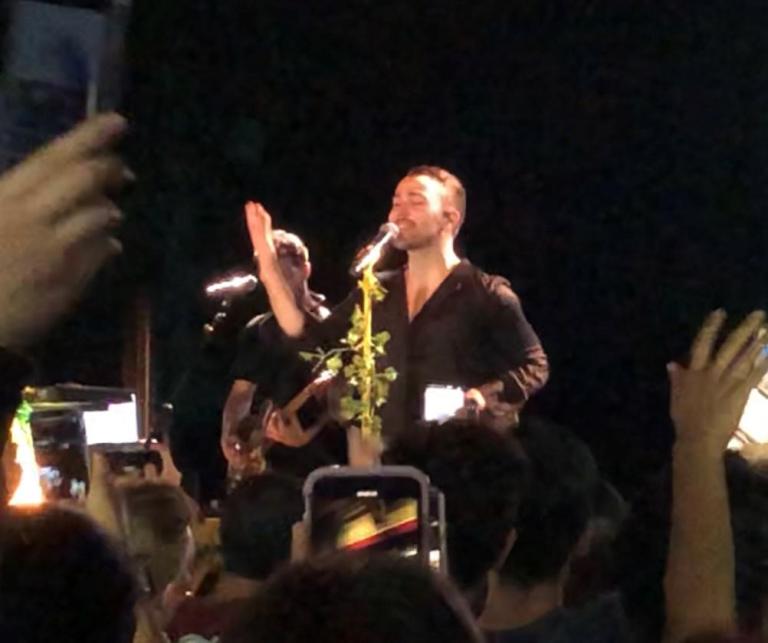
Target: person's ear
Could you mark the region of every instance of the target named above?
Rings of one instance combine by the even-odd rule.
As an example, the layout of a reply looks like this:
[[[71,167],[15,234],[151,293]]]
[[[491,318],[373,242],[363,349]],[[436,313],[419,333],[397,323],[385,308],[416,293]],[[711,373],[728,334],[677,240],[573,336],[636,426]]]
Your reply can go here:
[[[517,538],[517,532],[515,528],[512,528],[508,533],[502,550],[496,560],[492,569],[495,571],[500,569],[506,561],[512,550]]]
[[[461,221],[461,215],[457,208],[449,207],[443,210],[443,216],[445,220],[450,227],[452,234],[455,236],[458,231]]]
[[[294,563],[304,561],[309,558],[310,550],[309,526],[305,521],[301,520],[292,525],[292,536],[291,543],[290,562]]]
[[[311,262],[307,260],[304,265],[303,269],[304,279],[308,281],[310,277],[312,272],[312,266]]]
[[[578,558],[582,558],[588,555],[591,549],[594,534],[596,530],[594,525],[591,520],[581,535],[574,549],[573,557]]]

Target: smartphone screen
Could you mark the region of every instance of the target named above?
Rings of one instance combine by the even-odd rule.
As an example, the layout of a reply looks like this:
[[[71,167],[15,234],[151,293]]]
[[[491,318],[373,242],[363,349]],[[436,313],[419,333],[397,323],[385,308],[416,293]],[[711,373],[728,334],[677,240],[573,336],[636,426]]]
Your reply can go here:
[[[89,386],[77,384],[59,384],[31,389],[30,400],[32,409],[39,412],[48,411],[75,411],[80,413],[85,432],[85,438],[87,446],[102,445],[134,445],[140,441],[140,433],[137,398],[135,392],[129,389]]]
[[[90,408],[84,408],[82,415],[85,429],[87,445],[110,444],[127,444],[139,442],[138,412],[135,394],[131,393],[129,399],[124,401],[116,399]]]
[[[316,552],[347,550],[393,551],[404,557],[421,559],[426,562],[429,556],[427,511],[428,507],[428,480],[417,470],[404,467],[381,467],[374,472],[338,467],[320,469],[309,476],[305,488],[306,511],[309,522],[311,549]]]
[[[87,447],[81,413],[67,409],[66,411],[36,411],[32,413],[30,421],[36,461],[39,469],[41,486],[47,501],[65,500],[84,501],[87,492],[88,480]]]
[[[134,443],[136,444],[99,445],[98,449],[107,460],[110,470],[117,475],[128,475],[134,477],[144,477],[144,466],[153,465],[158,475],[163,471],[162,459],[159,453],[146,447],[143,443]]]
[[[4,35],[3,63],[0,78],[0,171],[8,168],[51,139],[70,129],[88,115],[116,107],[120,92],[120,73],[124,38],[129,6],[126,0],[13,0],[10,9],[8,30]]]
[[[435,570],[447,573],[448,565],[446,543],[446,529],[445,498],[443,493],[434,487],[430,487],[429,492],[429,564]]]
[[[755,388],[751,392],[739,423],[738,429],[728,444],[728,448],[732,450],[738,450],[746,444],[768,444],[768,396],[759,388]]]
[[[739,422],[738,429],[727,446],[731,450],[739,450],[746,444],[768,444],[768,375],[751,392]],[[761,358],[768,358],[768,347],[766,347]]]
[[[464,391],[459,387],[429,384],[424,391],[423,404],[423,415],[422,419],[428,422],[444,422],[455,416],[457,412],[465,406]]]

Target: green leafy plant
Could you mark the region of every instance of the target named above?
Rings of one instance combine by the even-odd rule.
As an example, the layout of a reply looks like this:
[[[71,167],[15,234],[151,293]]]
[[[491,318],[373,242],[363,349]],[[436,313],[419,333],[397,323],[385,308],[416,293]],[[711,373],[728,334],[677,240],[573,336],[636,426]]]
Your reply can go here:
[[[386,345],[391,337],[387,331],[372,334],[372,308],[374,303],[379,302],[385,297],[386,291],[375,276],[372,266],[364,270],[358,283],[362,294],[362,302],[354,307],[350,320],[351,324],[346,336],[340,340],[341,346],[326,351],[319,349],[313,352],[301,352],[301,358],[315,363],[315,370],[326,369],[335,375],[342,374],[347,388],[340,401],[340,412],[344,419],[358,425],[364,437],[378,437],[381,432],[381,419],[376,410],[387,401],[390,385],[397,377],[396,369],[389,367],[379,372],[376,367],[376,360],[386,354]]]

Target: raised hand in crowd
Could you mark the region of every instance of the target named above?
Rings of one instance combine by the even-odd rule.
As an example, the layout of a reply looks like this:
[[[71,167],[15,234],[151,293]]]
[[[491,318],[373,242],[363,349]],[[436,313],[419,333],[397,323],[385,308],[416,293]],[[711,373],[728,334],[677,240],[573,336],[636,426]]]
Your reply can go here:
[[[737,329],[730,333],[719,350],[715,351],[715,345],[726,317],[724,311],[716,311],[708,317],[691,347],[690,365],[686,368],[674,362],[668,366],[671,393],[670,412],[674,424],[677,444],[684,442],[722,454],[737,425],[751,390],[760,382],[768,367],[765,359],[760,359],[764,346],[760,331],[765,320],[765,312],[757,311],[748,316]]]
[[[665,582],[666,612],[665,641],[682,641],[690,637],[715,633],[729,633],[735,628],[734,552],[723,454],[729,439],[736,429],[750,392],[760,381],[768,369],[768,360],[761,356],[763,348],[760,331],[766,317],[763,312],[752,313],[728,336],[719,349],[714,348],[726,317],[724,312],[716,311],[709,316],[692,344],[688,367],[675,363],[668,365],[670,381],[670,412],[676,436],[673,454],[673,502],[669,552]]]
[[[157,453],[160,457],[162,466],[160,471],[154,464],[145,465],[144,476],[146,478],[165,482],[176,487],[181,487],[182,475],[175,463],[172,457],[169,445],[165,442],[150,441],[148,449]]]
[[[347,430],[347,453],[349,465],[353,467],[364,468],[374,467],[380,464],[383,449],[383,445],[380,437],[374,436],[364,436],[359,427],[351,426]]]
[[[4,242],[4,250],[0,259],[0,302],[3,312],[0,318],[0,346],[13,349],[24,347],[42,336],[68,309],[106,260],[121,251],[121,245],[114,235],[122,214],[110,198],[133,176],[110,149],[126,131],[126,121],[116,113],[94,117],[52,142],[0,177],[0,237]]]
[[[89,491],[86,500],[86,510],[92,519],[119,541],[132,560],[140,586],[141,594],[135,608],[136,630],[133,643],[165,643],[163,628],[185,596],[184,591],[189,581],[194,551],[191,527],[194,521],[194,508],[178,486],[153,474],[149,479],[144,479],[116,474],[112,471],[107,457],[99,451],[92,451],[91,458]]]

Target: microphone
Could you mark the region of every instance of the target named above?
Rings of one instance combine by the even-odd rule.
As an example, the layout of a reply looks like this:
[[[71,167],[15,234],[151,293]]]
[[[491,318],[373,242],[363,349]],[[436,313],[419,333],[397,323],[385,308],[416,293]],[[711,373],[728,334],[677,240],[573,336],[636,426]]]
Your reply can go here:
[[[254,290],[260,281],[252,274],[248,273],[233,273],[223,278],[206,285],[205,292],[208,297],[215,298],[228,298],[250,292]]]
[[[380,258],[383,250],[399,233],[399,228],[395,223],[387,222],[381,226],[376,236],[357,254],[355,262],[350,270],[350,274],[354,277],[359,277],[362,272],[367,268],[376,264]]]

